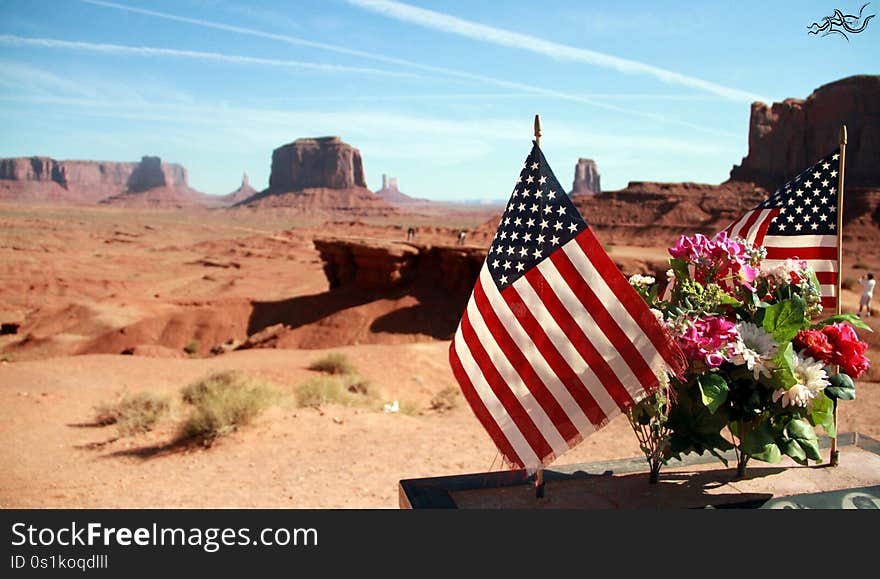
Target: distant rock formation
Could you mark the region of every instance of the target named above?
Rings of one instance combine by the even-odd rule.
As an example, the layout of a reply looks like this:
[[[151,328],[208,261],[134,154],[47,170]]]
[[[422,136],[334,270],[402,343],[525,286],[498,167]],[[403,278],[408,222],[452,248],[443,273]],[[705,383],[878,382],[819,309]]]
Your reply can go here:
[[[754,182],[772,191],[838,146],[840,126],[846,124],[848,134],[845,176],[847,187],[880,187],[880,75],[860,75],[846,78],[821,86],[805,99],[789,99],[770,105],[758,102],[752,104],[749,132],[749,153],[738,166],[734,166],[730,174],[731,181]]]
[[[343,142],[339,136],[298,139],[273,151],[269,188],[272,192],[279,193],[315,188],[339,189],[366,188],[366,183],[361,155],[359,150]]]
[[[135,168],[128,180],[128,190],[132,192],[140,192],[159,187],[188,187],[188,180],[186,171],[182,166],[164,167],[160,158],[156,156],[144,156],[141,161]]]
[[[338,137],[323,137],[298,139],[273,151],[269,188],[235,206],[254,209],[284,209],[290,212],[320,216],[338,215],[367,216],[396,214],[397,210],[367,189],[362,159],[359,150],[344,142]]]
[[[145,191],[153,187],[188,188],[186,168],[175,164],[163,164],[158,157],[144,156],[140,163],[100,161],[61,161],[46,157],[0,158],[0,199],[19,201],[51,201],[81,203],[93,203],[127,191]]]
[[[400,192],[398,185],[398,181],[396,177],[388,177],[385,173],[382,176],[382,188],[374,193],[390,204],[409,204],[421,202],[425,202],[427,200],[420,199],[416,199]]]
[[[232,205],[243,202],[247,200],[258,193],[249,183],[249,180],[246,171],[243,175],[241,184],[239,188],[231,193],[220,197],[221,202],[226,205]]]
[[[576,164],[572,191],[570,193],[571,196],[582,195],[593,195],[601,192],[600,177],[595,161],[591,159],[580,158]]]
[[[383,292],[392,291],[417,281],[427,287],[444,292],[464,305],[469,297],[487,252],[486,248],[469,248],[425,245],[370,239],[327,237],[314,238],[314,244],[324,262],[324,270],[331,289],[354,287],[367,292]]]

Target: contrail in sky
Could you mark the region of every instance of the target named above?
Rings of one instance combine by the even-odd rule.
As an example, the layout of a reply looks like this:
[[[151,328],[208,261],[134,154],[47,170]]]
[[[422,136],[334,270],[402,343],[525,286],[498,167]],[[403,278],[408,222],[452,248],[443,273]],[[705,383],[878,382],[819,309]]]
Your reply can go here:
[[[62,40],[58,39],[22,37],[0,33],[0,44],[11,46],[27,46],[96,52],[108,54],[127,54],[150,57],[154,56],[177,57],[241,64],[259,65],[305,69],[327,72],[337,72],[367,74],[398,77],[422,78],[418,74],[385,70],[289,60],[271,59],[229,54],[154,47],[137,46]]]
[[[718,95],[734,101],[752,102],[757,100],[768,102],[765,98],[755,94],[661,68],[645,63],[546,40],[533,36],[514,32],[462,19],[457,17],[391,0],[347,0],[350,4],[402,21],[489,43],[542,54],[558,60],[574,61],[610,69],[629,74],[646,74],[667,83],[685,86]]]
[[[304,46],[412,68],[423,71],[530,93],[558,99],[585,104],[631,116],[684,127],[706,133],[739,139],[740,135],[661,115],[629,109],[587,97],[496,78],[443,67],[432,66],[406,60],[321,42],[312,41],[292,36],[267,32],[260,30],[140,8],[103,0],[79,0],[85,3],[214,29],[273,40],[293,45]]]

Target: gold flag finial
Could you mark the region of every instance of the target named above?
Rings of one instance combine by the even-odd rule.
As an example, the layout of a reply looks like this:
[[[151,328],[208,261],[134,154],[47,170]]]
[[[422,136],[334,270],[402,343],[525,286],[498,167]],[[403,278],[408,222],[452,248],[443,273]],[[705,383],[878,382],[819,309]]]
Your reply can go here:
[[[540,115],[535,114],[534,123],[534,133],[536,144],[540,147],[541,143],[541,139],[542,131]]]
[[[842,145],[846,145],[847,143],[847,130],[846,125],[842,125],[840,131],[839,144]]]

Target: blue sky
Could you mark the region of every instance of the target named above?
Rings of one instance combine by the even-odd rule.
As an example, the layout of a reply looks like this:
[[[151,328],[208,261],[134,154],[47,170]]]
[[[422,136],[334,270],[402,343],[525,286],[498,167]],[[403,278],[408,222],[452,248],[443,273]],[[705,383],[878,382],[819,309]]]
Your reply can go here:
[[[806,97],[819,86],[853,74],[880,74],[880,17],[859,35],[818,37],[807,34],[807,26],[835,10],[857,13],[862,1],[748,2],[417,0],[407,3],[372,0],[113,0],[0,0],[0,157],[44,155],[56,158],[133,161],[150,154],[187,167],[193,188],[216,195],[234,191],[244,171],[258,190],[268,185],[272,149],[298,138],[337,135],[362,151],[369,188],[379,189],[382,173],[397,176],[403,193],[439,200],[506,199],[530,147],[533,115],[541,113],[544,129],[542,147],[561,184],[570,187],[577,158],[595,158],[606,190],[622,188],[630,180],[721,182],[746,153],[750,102]],[[880,1],[863,12],[880,14]]]

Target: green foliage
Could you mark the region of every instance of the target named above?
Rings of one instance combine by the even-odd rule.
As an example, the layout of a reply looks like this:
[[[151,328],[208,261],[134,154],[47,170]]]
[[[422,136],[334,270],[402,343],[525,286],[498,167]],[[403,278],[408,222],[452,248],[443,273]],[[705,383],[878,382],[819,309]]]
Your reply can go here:
[[[794,374],[795,358],[794,349],[792,343],[788,342],[777,354],[772,361],[776,367],[771,373],[771,378],[768,385],[774,389],[786,389],[796,384],[797,380]]]
[[[179,435],[181,439],[197,439],[207,442],[228,434],[249,423],[277,400],[279,394],[272,385],[235,371],[224,371],[212,374],[187,386],[182,392],[183,400],[191,406],[189,414],[180,427]]]
[[[355,373],[355,368],[344,354],[338,353],[331,353],[312,363],[308,368],[312,370],[334,375],[351,374]]]
[[[700,401],[693,400],[685,390],[678,390],[676,403],[672,405],[669,415],[668,426],[671,430],[669,455],[680,460],[682,454],[694,452],[700,455],[707,451],[714,455],[727,465],[727,460],[719,453],[732,449],[733,445],[721,435],[722,430],[728,425],[729,416],[725,408],[721,407],[713,413]]]
[[[856,328],[862,329],[870,332],[874,332],[872,328],[864,322],[857,316],[853,314],[840,314],[830,316],[824,320],[813,325],[812,328],[817,329],[836,323],[847,323]]]
[[[767,462],[774,463],[778,463],[781,459],[781,453],[776,441],[776,436],[768,420],[761,420],[756,427],[747,430],[744,435],[740,431],[741,437],[741,444],[740,451],[745,453],[753,458]]]
[[[842,372],[829,377],[830,386],[826,387],[824,391],[827,396],[832,399],[845,400],[854,400],[856,396],[855,384],[850,376]]]
[[[165,396],[150,392],[139,392],[137,393],[124,393],[111,403],[98,405],[95,410],[96,414],[94,420],[96,424],[103,425],[116,424],[120,436],[125,437],[151,431],[158,421],[168,414],[170,407],[169,399]]]
[[[836,429],[833,412],[834,401],[821,392],[812,401],[811,408],[811,412],[808,418],[811,424],[815,426],[821,426],[829,436],[836,437]]]
[[[805,314],[806,305],[803,299],[798,296],[792,298],[765,308],[762,323],[763,329],[772,335],[778,343],[790,342],[800,330],[805,328],[806,320]]]
[[[788,422],[782,430],[778,439],[778,447],[788,456],[800,464],[804,465],[808,464],[808,458],[817,461],[822,460],[818,445],[818,438],[813,428],[806,420],[795,418]]]
[[[710,412],[714,414],[719,407],[727,400],[729,390],[727,382],[718,374],[709,373],[698,378],[697,383],[700,391],[703,404],[707,407]]]

